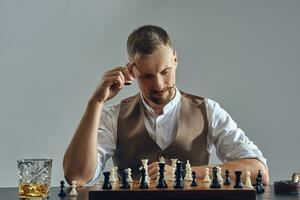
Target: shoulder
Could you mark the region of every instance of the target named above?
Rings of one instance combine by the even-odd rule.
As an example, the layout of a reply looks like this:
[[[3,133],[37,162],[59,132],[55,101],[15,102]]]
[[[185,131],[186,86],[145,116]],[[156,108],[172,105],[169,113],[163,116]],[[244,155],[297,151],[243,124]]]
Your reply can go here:
[[[139,96],[140,98],[140,93],[139,93],[137,94],[136,94],[132,96],[126,98],[121,101],[120,104],[122,104],[122,105],[131,103],[137,99]]]
[[[206,98],[200,96],[194,95],[181,91],[180,92],[183,97],[189,98],[187,99],[198,100],[202,101]]]

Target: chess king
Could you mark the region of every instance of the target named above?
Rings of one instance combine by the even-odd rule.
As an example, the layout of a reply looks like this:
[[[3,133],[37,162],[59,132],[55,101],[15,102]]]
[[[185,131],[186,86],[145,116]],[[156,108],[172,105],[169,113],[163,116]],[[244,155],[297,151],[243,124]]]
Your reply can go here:
[[[136,180],[141,164],[141,159],[149,159],[148,173],[151,178],[155,180],[158,172],[157,161],[160,156],[164,156],[166,163],[165,169],[166,176],[173,177],[170,159],[189,160],[193,170],[203,179],[205,168],[211,168],[208,163],[212,147],[215,146],[218,158],[224,163],[219,166],[224,170],[228,169],[232,175],[236,169],[243,171],[250,171],[253,183],[258,170],[262,171],[264,184],[268,183],[269,179],[266,161],[258,147],[253,143],[237,125],[227,112],[216,102],[208,98],[192,95],[180,90],[176,83],[176,71],[179,66],[178,55],[171,43],[169,35],[163,28],[152,25],[145,25],[134,30],[129,36],[127,42],[127,49],[129,61],[127,65],[114,67],[104,73],[94,92],[91,96],[87,104],[86,110],[65,153],[63,163],[65,178],[69,183],[73,180],[77,180],[77,185],[82,185],[97,178],[101,173],[108,158],[112,157],[115,165],[120,169],[125,168],[131,168],[133,176]],[[139,92],[115,105],[108,105],[108,101],[115,97],[126,85],[130,84],[133,80],[137,81]]]

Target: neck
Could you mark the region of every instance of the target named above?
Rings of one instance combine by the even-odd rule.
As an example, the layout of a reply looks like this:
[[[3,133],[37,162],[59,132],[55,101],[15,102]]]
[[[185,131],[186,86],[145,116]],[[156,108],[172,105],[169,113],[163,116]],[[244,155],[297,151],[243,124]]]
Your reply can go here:
[[[150,100],[147,98],[144,97],[146,96],[143,96],[145,101],[146,101],[146,102],[154,111],[157,115],[159,115],[163,114],[163,109],[165,106],[166,105],[175,97],[176,93],[176,91],[174,87],[172,96],[169,101],[163,104],[158,104],[154,103]]]

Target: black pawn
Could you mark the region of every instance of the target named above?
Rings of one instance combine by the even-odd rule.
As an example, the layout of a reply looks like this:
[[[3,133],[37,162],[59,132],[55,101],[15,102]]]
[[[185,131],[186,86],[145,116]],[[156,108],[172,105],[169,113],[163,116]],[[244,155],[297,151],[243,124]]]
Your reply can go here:
[[[66,194],[64,190],[65,186],[64,187],[65,182],[63,181],[64,180],[60,181],[60,191],[58,195],[58,196],[62,198],[66,197]]]
[[[165,163],[160,162],[159,164],[158,162],[159,168],[159,180],[157,185],[156,188],[166,188],[168,187],[165,180],[164,175],[164,170],[165,172],[164,166],[165,168]]]
[[[183,175],[182,162],[178,161],[176,163],[175,180],[173,187],[176,188],[183,188],[184,186],[183,179]]]
[[[225,178],[224,185],[230,185],[231,184],[230,177],[229,173],[231,173],[227,170],[225,170]]]
[[[241,176],[242,172],[240,171],[235,171],[236,178],[236,182],[235,183],[234,188],[243,188],[243,185],[241,181]]]
[[[262,180],[262,175],[261,170],[258,170],[258,175],[257,173],[255,188],[257,193],[264,193],[265,191],[263,187]]]
[[[109,179],[110,173],[111,172],[103,172],[104,178],[104,182],[102,186],[102,189],[112,189],[112,186]]]
[[[213,173],[212,182],[210,186],[210,188],[221,188],[221,186],[219,182],[218,177],[217,175],[218,171],[216,167],[213,167],[212,169]]]
[[[198,185],[196,179],[196,173],[194,170],[192,173],[192,180],[193,178],[191,185],[189,186],[193,187],[196,187]]]
[[[122,172],[122,182],[120,186],[121,189],[130,189],[130,185],[127,180],[127,173],[125,169],[123,167]]]
[[[140,189],[148,189],[148,185],[146,181],[146,171],[144,167],[142,166],[141,170],[140,168],[141,176]]]

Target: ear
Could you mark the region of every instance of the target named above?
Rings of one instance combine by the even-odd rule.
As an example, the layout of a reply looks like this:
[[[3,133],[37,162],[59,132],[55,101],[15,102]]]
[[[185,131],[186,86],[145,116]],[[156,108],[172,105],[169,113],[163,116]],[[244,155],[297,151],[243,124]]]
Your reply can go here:
[[[177,53],[174,49],[173,51],[174,60],[175,64],[175,69],[177,67],[178,61]]]
[[[133,68],[135,64],[136,63],[128,63],[126,66],[130,74],[133,78],[135,78],[134,71],[133,73]]]

